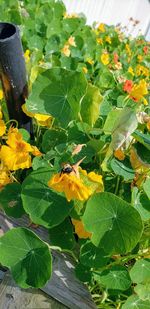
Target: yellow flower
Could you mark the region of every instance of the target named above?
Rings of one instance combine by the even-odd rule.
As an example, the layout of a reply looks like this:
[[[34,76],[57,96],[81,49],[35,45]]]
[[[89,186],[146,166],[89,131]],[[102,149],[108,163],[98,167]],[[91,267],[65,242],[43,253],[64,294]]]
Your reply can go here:
[[[145,100],[144,95],[147,95],[148,93],[146,81],[143,79],[141,80],[140,80],[139,84],[135,84],[132,89],[130,93],[130,97],[136,102],[137,102],[142,99],[144,104],[147,105],[148,103],[146,99]]]
[[[134,76],[134,72],[132,67],[131,66],[128,68],[128,72],[133,76]]]
[[[0,88],[0,99],[1,101],[4,97],[3,92]]]
[[[9,174],[6,168],[2,168],[1,170],[0,168],[0,192],[2,188],[7,184],[11,182],[10,177],[9,179]]]
[[[31,50],[27,49],[24,54],[25,60],[27,64],[30,60],[30,51]]]
[[[105,65],[108,65],[109,63],[109,54],[107,53],[103,53],[100,58],[102,63]]]
[[[30,117],[34,117],[37,121],[39,125],[44,126],[50,127],[52,123],[53,117],[48,115],[39,114],[35,114],[31,112],[30,112],[26,109],[26,105],[24,104],[23,103],[22,108],[23,112],[28,116]]]
[[[97,29],[100,31],[98,32],[105,32],[105,25],[102,23],[100,23]]]
[[[150,121],[147,122],[147,128],[149,132],[150,130]]]
[[[69,13],[68,15],[66,11],[63,16],[64,16],[64,20],[65,19],[69,18],[68,19],[74,18],[78,18],[78,15],[75,13],[73,13],[69,15]]]
[[[71,47],[72,46],[76,47],[75,38],[73,36],[70,36],[69,40],[68,38],[68,43]]]
[[[93,172],[88,173],[88,178],[92,181],[103,184],[102,177],[102,175],[99,175],[92,171]]]
[[[48,186],[55,190],[59,192],[64,192],[68,201],[70,201],[76,199],[82,201],[86,200],[90,197],[91,193],[92,193],[90,188],[84,185],[83,181],[79,178],[75,176],[76,175],[62,173],[60,176],[60,174],[56,174],[52,176],[48,183]]]
[[[126,44],[125,47],[126,51],[129,56],[133,55],[132,54],[129,44]]]
[[[75,228],[75,232],[78,236],[80,238],[85,238],[83,239],[90,238],[92,234],[86,231],[84,227],[83,222],[79,220],[71,219],[72,223],[73,224]]]
[[[92,65],[94,64],[94,62],[91,58],[87,58],[86,61],[88,63]]]
[[[67,57],[69,57],[71,53],[70,48],[69,50],[69,45],[67,44],[65,44],[63,48],[62,47],[61,52]]]
[[[136,68],[136,75],[138,76],[143,75],[147,77],[149,76],[149,69],[141,65],[137,65]]]
[[[143,58],[143,56],[142,55],[138,55],[137,58],[139,62],[142,62]]]
[[[31,145],[23,140],[22,135],[18,130],[18,129],[11,128],[8,133],[8,137],[7,144],[9,146],[3,145],[2,145],[0,153],[0,157],[1,159],[9,170],[15,170],[19,169],[30,168],[31,166],[31,157],[30,153],[32,153],[36,150]]]
[[[103,45],[103,39],[101,38],[97,38],[96,40],[98,44]]]
[[[6,126],[4,121],[0,119],[0,137],[4,135],[6,131]]]
[[[83,67],[82,70],[86,75],[88,71],[89,70],[85,67]]]
[[[106,36],[105,41],[110,44],[112,43],[110,36]]]
[[[6,131],[6,127],[5,123],[2,119],[2,115],[1,108],[0,109],[0,137],[4,135]]]
[[[121,161],[125,159],[125,155],[123,151],[120,149],[118,149],[114,151],[114,156]]]
[[[97,174],[94,172],[93,171],[89,173],[85,172],[87,171],[80,168],[79,171],[80,171],[80,175],[83,181],[89,186],[90,186],[92,193],[92,194],[96,192],[101,192],[105,189],[104,188],[102,177],[101,175]]]

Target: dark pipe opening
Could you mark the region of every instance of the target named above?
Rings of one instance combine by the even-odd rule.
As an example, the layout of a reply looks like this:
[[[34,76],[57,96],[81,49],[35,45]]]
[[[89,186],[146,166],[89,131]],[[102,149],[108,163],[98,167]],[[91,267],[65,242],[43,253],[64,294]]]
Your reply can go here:
[[[5,23],[0,23],[0,40],[8,39],[9,38],[15,34],[16,33],[16,29],[14,25],[13,24]]]

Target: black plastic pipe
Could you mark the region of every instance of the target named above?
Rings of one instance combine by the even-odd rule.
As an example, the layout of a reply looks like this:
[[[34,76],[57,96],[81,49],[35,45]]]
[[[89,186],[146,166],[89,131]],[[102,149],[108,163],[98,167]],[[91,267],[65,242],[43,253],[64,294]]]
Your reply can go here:
[[[9,116],[9,118],[13,120],[13,119],[17,120],[19,128],[23,127],[31,133],[31,119],[27,115],[23,113],[21,106],[25,103],[25,99],[27,98],[28,94],[27,78],[26,73],[25,62],[23,54],[23,50],[18,27],[16,25],[9,23],[5,23],[1,22],[0,25],[0,77],[7,105]]]

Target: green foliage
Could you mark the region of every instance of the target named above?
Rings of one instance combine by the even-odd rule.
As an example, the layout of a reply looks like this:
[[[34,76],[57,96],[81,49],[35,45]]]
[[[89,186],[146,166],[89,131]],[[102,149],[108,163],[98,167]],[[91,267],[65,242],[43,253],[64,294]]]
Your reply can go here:
[[[0,207],[4,209],[5,212],[8,216],[16,218],[20,218],[25,212],[23,208],[21,197],[21,185],[18,183],[14,183],[10,184],[7,184],[0,193]]]
[[[106,265],[109,259],[107,256],[106,252],[102,249],[104,248],[97,248],[97,247],[93,245],[91,241],[87,241],[81,248],[80,255],[80,260],[83,265],[93,268],[97,268],[102,267]]]
[[[57,246],[63,249],[72,250],[75,245],[75,239],[73,233],[73,227],[69,219],[70,218],[66,218],[62,223],[55,227],[50,229],[49,231],[50,241],[51,245],[56,246]],[[62,236],[63,234],[63,238]]]
[[[25,105],[32,118],[33,130],[31,137],[24,128],[18,128],[23,140],[10,139],[10,128],[12,123],[8,116],[5,99],[1,98],[0,129],[4,119],[7,129],[0,139],[0,148],[7,149],[7,154],[2,161],[0,149],[0,207],[6,216],[18,219],[25,214],[35,223],[48,229],[50,245],[44,242],[29,229],[23,228],[13,229],[0,238],[0,263],[10,269],[14,279],[21,288],[40,287],[46,284],[51,275],[51,261],[50,248],[70,253],[75,259],[75,273],[80,280],[88,284],[98,308],[114,308],[121,309],[140,308],[145,309],[150,307],[149,253],[150,241],[150,123],[149,100],[148,88],[149,82],[149,45],[142,36],[130,39],[122,34],[122,29],[106,25],[86,26],[86,18],[82,15],[68,15],[63,1],[47,0],[20,1],[14,0],[0,1],[1,21],[12,22],[19,25],[28,74],[29,86],[29,95]],[[16,170],[9,170],[9,164],[6,164],[5,159],[13,162],[27,160],[29,168],[20,168]],[[127,87],[128,81],[132,85],[132,90],[136,90],[140,82],[145,83],[145,88],[139,87],[136,99]],[[79,199],[73,197],[69,203],[66,196],[66,190],[78,194]],[[53,188],[47,184],[55,176],[55,184]],[[68,163],[72,173],[62,170]],[[73,174],[76,183],[70,181]],[[81,160],[81,168],[76,167]],[[141,63],[138,56],[142,57]]]
[[[113,266],[111,268],[100,273],[100,275],[96,275],[96,277],[100,284],[104,285],[108,289],[115,290],[119,290],[124,291],[128,289],[131,285],[131,280],[127,269],[123,266]]]
[[[29,230],[25,228],[13,228],[12,230],[8,231],[5,235],[1,237],[0,242],[0,249],[1,253],[0,258],[0,263],[10,268],[14,279],[18,285],[19,285],[23,288],[27,288],[31,286],[37,288],[45,285],[47,281],[51,275],[51,257],[49,249],[47,244],[46,244],[40,239],[34,233]],[[13,254],[11,253],[13,249]]]
[[[23,201],[23,206],[25,210],[29,215],[31,219],[34,223],[42,225],[48,228],[54,227],[62,222],[69,213],[74,204],[71,201],[70,203],[61,195],[51,190],[48,186],[48,180],[50,179],[51,171],[43,168],[33,172],[27,177],[23,183],[22,188],[22,192],[21,196]]]
[[[38,77],[34,84],[31,95],[27,101],[27,107],[29,111],[36,113],[49,114],[56,118],[63,127],[66,127],[70,121],[74,119],[78,119],[78,115],[80,111],[80,101],[86,92],[87,84],[86,80],[83,73],[75,72],[70,71],[70,72],[60,68],[55,68],[46,71],[40,75]],[[79,88],[77,93],[76,88]]]
[[[87,203],[87,207],[83,216],[83,221],[85,225],[86,230],[93,233],[92,234],[91,240],[95,246],[99,247],[103,247],[105,251],[111,254],[114,253],[126,253],[132,250],[135,246],[139,240],[142,232],[142,222],[138,212],[134,209],[127,203],[113,194],[105,192],[97,194],[91,197]]]
[[[148,309],[150,304],[150,302],[148,301],[144,301],[140,299],[137,295],[133,295],[129,297],[125,303],[124,305],[123,303],[122,309],[131,309],[135,308],[135,305],[137,309]]]

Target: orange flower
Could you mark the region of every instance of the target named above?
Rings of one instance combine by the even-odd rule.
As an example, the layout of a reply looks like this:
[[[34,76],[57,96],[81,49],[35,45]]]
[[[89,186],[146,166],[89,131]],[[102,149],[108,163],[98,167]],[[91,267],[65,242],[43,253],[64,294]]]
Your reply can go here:
[[[85,238],[83,239],[90,238],[92,234],[86,231],[84,227],[83,222],[79,220],[71,219],[72,223],[73,224],[75,228],[75,232],[78,236],[80,238]]]
[[[62,47],[61,52],[67,57],[69,57],[71,53],[70,49],[68,48],[71,47],[67,44],[65,44],[63,48]]]
[[[147,128],[150,132],[150,121],[148,121],[147,124]]]
[[[145,46],[144,45],[143,50],[146,56],[148,53],[149,47],[147,46]]]
[[[114,63],[117,64],[119,59],[119,57],[117,53],[115,52],[113,56]]]
[[[114,151],[114,156],[121,161],[123,161],[125,159],[125,155],[123,151],[120,149],[118,149]]]
[[[72,36],[70,36],[68,40],[68,44],[71,46],[72,46],[76,47],[75,38]]]
[[[128,93],[130,93],[132,89],[133,85],[133,81],[131,80],[126,80],[123,86],[123,90]]]

